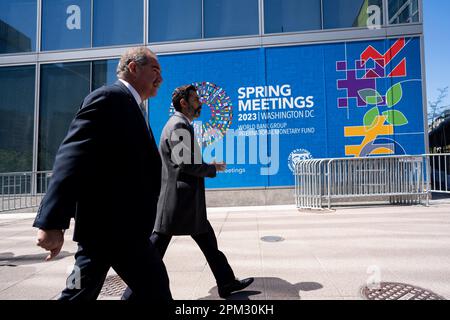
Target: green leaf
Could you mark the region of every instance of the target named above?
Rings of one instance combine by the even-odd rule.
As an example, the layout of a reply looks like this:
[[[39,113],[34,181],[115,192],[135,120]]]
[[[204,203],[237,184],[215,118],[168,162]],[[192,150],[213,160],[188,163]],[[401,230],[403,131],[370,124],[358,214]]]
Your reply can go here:
[[[390,110],[382,113],[384,114],[382,115],[386,116],[387,120],[388,123],[395,126],[402,126],[408,124],[408,121],[404,114],[402,112],[395,110]]]
[[[378,104],[378,100],[376,96],[368,96],[366,99],[366,103],[370,105],[373,105]]]
[[[376,119],[379,115],[379,111],[377,107],[374,107],[366,113],[363,120],[364,122],[364,126],[367,127],[371,127],[373,126]]]
[[[370,104],[375,105],[380,103],[384,100],[383,99],[379,92],[373,89],[367,88],[368,89],[363,89],[358,91],[359,96],[360,96],[363,101],[370,105]]]
[[[398,83],[390,88],[387,92],[386,95],[387,102],[387,106],[390,108],[397,104],[402,99],[403,93],[401,83]]]

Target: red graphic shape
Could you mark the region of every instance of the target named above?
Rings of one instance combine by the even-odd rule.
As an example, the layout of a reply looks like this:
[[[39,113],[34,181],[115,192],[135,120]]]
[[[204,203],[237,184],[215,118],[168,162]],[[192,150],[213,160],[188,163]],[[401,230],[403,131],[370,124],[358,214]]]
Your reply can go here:
[[[362,61],[367,62],[367,60],[371,58],[378,62],[379,59],[379,63],[384,67],[391,62],[394,57],[404,48],[406,44],[405,42],[405,38],[400,38],[388,49],[384,55],[383,55],[377,50],[374,47],[370,46],[361,54],[361,59]]]
[[[369,70],[364,77],[364,78],[369,79],[380,78],[380,76],[373,70]]]
[[[387,76],[389,77],[405,77],[406,75],[406,58],[404,58],[400,63],[400,64],[396,66],[392,72]]]

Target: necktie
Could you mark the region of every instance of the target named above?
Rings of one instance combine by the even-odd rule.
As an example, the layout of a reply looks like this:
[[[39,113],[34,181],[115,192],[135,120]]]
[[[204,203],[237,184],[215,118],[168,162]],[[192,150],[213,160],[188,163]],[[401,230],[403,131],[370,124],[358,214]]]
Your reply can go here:
[[[151,128],[149,124],[148,114],[145,107],[144,103],[142,102],[139,106],[146,123],[148,130],[150,134],[150,138],[155,148],[157,148],[156,143],[156,142],[154,139],[153,133]]]
[[[142,102],[139,106],[145,120],[147,126],[149,129],[148,116],[144,103]]]

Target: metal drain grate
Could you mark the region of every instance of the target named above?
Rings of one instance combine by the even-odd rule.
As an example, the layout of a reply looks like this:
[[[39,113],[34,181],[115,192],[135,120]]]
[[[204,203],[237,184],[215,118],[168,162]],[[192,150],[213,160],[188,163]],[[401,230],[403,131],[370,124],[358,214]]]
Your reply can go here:
[[[262,241],[269,242],[279,242],[284,241],[284,238],[283,238],[279,236],[265,236],[261,238]]]
[[[100,295],[107,296],[121,296],[126,288],[127,286],[123,281],[118,275],[112,275],[107,277],[100,293]]]
[[[382,282],[378,288],[372,289],[366,286],[362,288],[362,294],[366,299],[371,300],[445,300],[445,298],[434,293],[430,291],[411,285],[399,283],[394,283]]]

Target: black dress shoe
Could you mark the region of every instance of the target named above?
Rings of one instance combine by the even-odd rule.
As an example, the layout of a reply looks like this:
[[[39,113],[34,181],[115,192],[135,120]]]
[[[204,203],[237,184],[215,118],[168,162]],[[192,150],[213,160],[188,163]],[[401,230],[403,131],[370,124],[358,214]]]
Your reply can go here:
[[[248,278],[240,280],[235,279],[235,280],[218,288],[218,293],[221,298],[224,298],[229,296],[232,292],[241,290],[247,287],[254,281],[253,277],[249,278]]]

